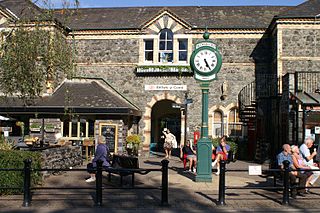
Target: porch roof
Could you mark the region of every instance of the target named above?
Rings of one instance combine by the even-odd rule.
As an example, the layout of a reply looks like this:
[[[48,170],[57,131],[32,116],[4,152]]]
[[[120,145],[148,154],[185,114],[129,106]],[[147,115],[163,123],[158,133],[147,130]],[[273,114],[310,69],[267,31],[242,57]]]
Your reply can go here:
[[[52,94],[43,96],[26,105],[17,97],[6,97],[5,100],[0,102],[0,112],[3,112],[7,114],[28,114],[32,113],[47,114],[64,114],[70,111],[78,114],[87,115],[124,115],[141,116],[141,110],[113,88],[112,86],[102,79],[98,78],[93,79],[87,78],[75,79],[65,81],[59,86],[56,89]]]
[[[320,94],[318,93],[310,93],[306,92],[302,91],[304,92],[299,92],[295,94],[291,93],[291,99],[296,100],[302,105],[311,106],[320,106]]]

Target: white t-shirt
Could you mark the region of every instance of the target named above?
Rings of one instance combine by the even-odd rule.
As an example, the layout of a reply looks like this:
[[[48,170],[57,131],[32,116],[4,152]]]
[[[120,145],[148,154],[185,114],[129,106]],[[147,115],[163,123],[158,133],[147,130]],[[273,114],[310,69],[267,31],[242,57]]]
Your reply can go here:
[[[310,159],[308,162],[307,157],[309,157],[311,155],[310,151],[306,144],[302,144],[299,149],[301,154],[302,154],[304,163],[309,166],[312,166],[313,164],[313,159]]]

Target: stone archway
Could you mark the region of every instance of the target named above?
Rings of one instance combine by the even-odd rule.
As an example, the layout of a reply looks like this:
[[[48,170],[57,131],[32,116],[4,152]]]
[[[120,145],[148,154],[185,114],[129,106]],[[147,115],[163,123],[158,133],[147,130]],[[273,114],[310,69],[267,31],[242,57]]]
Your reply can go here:
[[[165,100],[169,100],[178,104],[182,103],[180,98],[179,98],[175,95],[171,95],[171,94],[167,92],[163,92],[165,93],[154,95],[151,99],[151,101],[147,103],[145,108],[145,112],[143,115],[144,128],[142,129],[143,133],[144,140],[143,145],[143,152],[148,155],[149,154],[151,139],[151,127],[152,109],[155,104],[160,101]],[[181,113],[181,129],[184,129],[185,126],[184,117],[183,113]],[[180,142],[185,140],[184,139],[185,135],[184,136],[184,131],[181,131],[181,137]]]

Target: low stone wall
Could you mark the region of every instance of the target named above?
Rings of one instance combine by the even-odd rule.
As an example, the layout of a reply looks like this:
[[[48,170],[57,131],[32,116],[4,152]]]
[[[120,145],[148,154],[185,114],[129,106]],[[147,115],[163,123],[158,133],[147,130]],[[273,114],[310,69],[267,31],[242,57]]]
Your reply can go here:
[[[74,146],[60,146],[62,147],[57,147],[46,149],[42,151],[42,159],[43,157],[42,166],[40,166],[44,169],[57,169],[61,168],[64,169],[72,167],[81,166],[83,162],[82,155],[80,147]],[[46,177],[50,175],[50,174],[57,173],[57,172],[48,171],[44,171],[42,176]]]

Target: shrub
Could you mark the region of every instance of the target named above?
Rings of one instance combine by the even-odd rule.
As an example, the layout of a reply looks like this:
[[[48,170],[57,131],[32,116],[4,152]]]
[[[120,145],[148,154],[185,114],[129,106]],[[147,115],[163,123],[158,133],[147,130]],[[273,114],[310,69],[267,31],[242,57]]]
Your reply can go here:
[[[227,143],[230,147],[231,151],[233,151],[233,153],[236,153],[238,150],[238,145],[235,141],[235,140],[231,138],[227,138],[226,141],[227,139]],[[219,146],[220,142],[220,138],[213,138],[212,141],[213,146],[216,148]]]
[[[3,136],[0,136],[0,150],[12,150],[13,147],[12,144],[8,143]]]
[[[41,169],[41,154],[37,152],[14,150],[6,151],[8,150],[0,150],[0,169],[24,169],[24,160],[29,158],[33,161],[31,165],[32,169]],[[0,189],[0,194],[13,194],[22,193],[24,176],[23,171],[0,171],[0,187],[15,187],[21,189]],[[42,176],[40,171],[31,172],[31,185],[34,186],[42,183]]]

